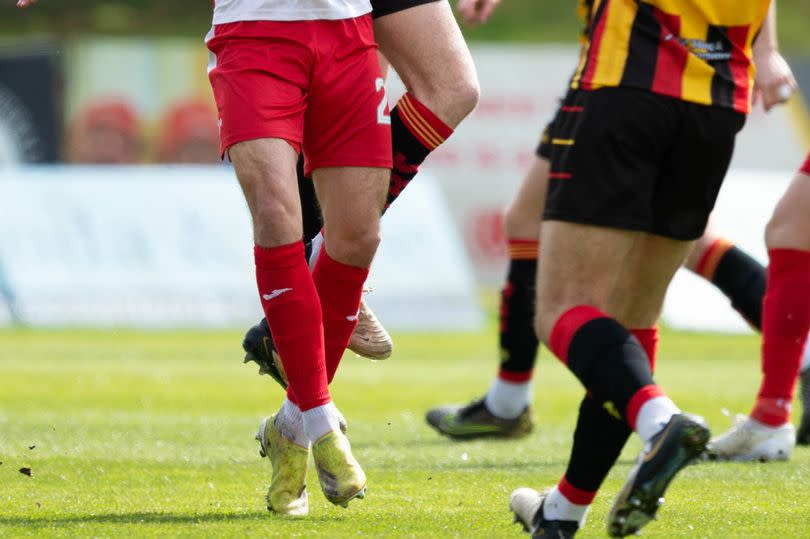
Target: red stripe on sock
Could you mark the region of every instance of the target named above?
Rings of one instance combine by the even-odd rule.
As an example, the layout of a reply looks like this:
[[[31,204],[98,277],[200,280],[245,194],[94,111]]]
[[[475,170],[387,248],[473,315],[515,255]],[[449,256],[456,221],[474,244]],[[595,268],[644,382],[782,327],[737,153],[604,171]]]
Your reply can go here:
[[[719,238],[712,243],[704,252],[699,261],[695,270],[698,275],[711,282],[718,266],[723,257],[734,245],[734,244],[723,238]]]
[[[255,247],[256,278],[263,309],[289,383],[290,395],[294,395],[293,401],[304,411],[330,402],[326,373],[322,317],[318,294],[304,256],[304,246],[302,242],[271,248]]]
[[[568,350],[571,342],[574,336],[581,328],[585,324],[595,319],[608,317],[606,315],[594,307],[586,305],[582,305],[574,307],[563,314],[555,323],[549,339],[549,346],[551,350],[563,363],[567,364],[568,360]]]
[[[314,267],[312,276],[320,298],[324,328],[325,357],[327,380],[331,383],[357,323],[356,315],[358,311],[362,296],[363,287],[369,273],[369,269],[350,266],[337,261],[330,257],[324,245]]]
[[[513,371],[509,371],[504,369],[500,369],[498,374],[498,378],[504,381],[512,383],[523,383],[528,382],[532,379],[533,375],[533,369],[527,371],[519,372]]]
[[[410,93],[406,93],[397,104],[400,113],[400,117],[405,125],[424,147],[431,151],[435,150],[439,146],[453,133],[453,129],[448,126],[428,108],[420,102]]]
[[[638,414],[641,408],[645,403],[654,398],[665,395],[664,391],[658,385],[649,385],[643,387],[636,392],[630,400],[627,406],[626,414],[626,419],[629,426],[634,430]]]
[[[509,258],[513,260],[533,260],[538,258],[539,250],[539,241],[535,240],[512,239],[508,239],[508,250]]]
[[[654,373],[655,369],[656,359],[659,341],[659,335],[658,326],[650,328],[630,329],[630,331],[639,341],[648,356],[651,372]]]
[[[763,379],[758,396],[762,399],[780,399],[788,402],[792,400],[810,325],[810,251],[787,249],[770,249],[769,254],[770,263],[767,272],[766,291],[763,303],[762,338],[762,363]]]
[[[593,501],[597,493],[594,491],[589,491],[577,488],[568,482],[567,478],[564,475],[556,487],[562,495],[570,502],[579,505],[590,505]]]
[[[549,174],[549,178],[552,179],[569,179],[573,178],[571,173],[561,172],[552,172],[550,173]]]

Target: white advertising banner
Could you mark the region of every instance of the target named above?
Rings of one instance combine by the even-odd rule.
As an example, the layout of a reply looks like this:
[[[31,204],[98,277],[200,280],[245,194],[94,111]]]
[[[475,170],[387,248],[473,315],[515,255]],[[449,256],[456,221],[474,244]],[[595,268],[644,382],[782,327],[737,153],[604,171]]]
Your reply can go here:
[[[0,323],[18,322],[38,326],[95,326],[198,327],[254,324],[261,316],[255,285],[250,218],[231,169],[216,167],[67,167],[10,169],[0,175]],[[406,194],[383,226],[384,241],[370,281],[377,289],[368,300],[391,329],[440,330],[475,329],[483,320],[476,299],[474,278],[438,186],[426,176]]]

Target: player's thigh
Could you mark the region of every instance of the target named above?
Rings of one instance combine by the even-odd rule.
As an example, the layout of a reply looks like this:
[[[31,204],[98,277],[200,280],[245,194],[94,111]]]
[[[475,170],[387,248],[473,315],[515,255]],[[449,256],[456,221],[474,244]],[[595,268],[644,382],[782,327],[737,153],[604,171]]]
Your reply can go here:
[[[691,248],[691,242],[672,239],[646,233],[642,233],[629,253],[622,270],[619,274],[610,298],[608,311],[615,315],[620,322],[631,328],[645,328],[655,325],[660,315],[667,289],[674,275]]]
[[[505,232],[508,238],[515,238],[537,240],[539,236],[542,212],[545,204],[545,196],[548,184],[548,175],[550,168],[550,163],[546,158],[538,156],[534,160],[512,201],[507,209],[504,221]]]
[[[380,238],[380,219],[388,188],[390,173],[387,169],[368,167],[317,168],[313,173],[313,179],[322,210],[324,221],[325,246],[329,255],[341,262],[358,267],[367,267],[371,263]]]
[[[777,205],[766,230],[766,243],[769,249],[778,248],[810,250],[810,156],[808,159],[807,172],[798,172]]]
[[[452,127],[457,126],[470,112],[478,101],[479,89],[474,63],[448,2],[442,0],[423,4],[378,18],[374,22],[375,34],[381,50],[401,78],[407,89],[411,92],[443,121]]]
[[[639,236],[639,232],[546,219],[542,224],[541,241],[543,252],[538,268],[537,283],[537,296],[535,328],[540,338],[547,343],[553,325],[565,311],[578,305],[591,305],[603,310],[609,309],[609,300],[619,275],[623,271],[626,260]]]
[[[309,42],[311,38],[310,21],[283,23],[268,21],[255,21],[217,25],[207,43],[212,60],[209,70],[209,76],[218,110],[222,154],[226,153],[231,146],[241,142],[264,138],[277,138],[286,140],[298,150],[303,140],[304,121],[308,95],[309,75],[314,58]]]
[[[255,240],[257,244],[267,247],[271,247],[287,244],[301,239],[302,232],[301,209],[296,174],[297,152],[286,140],[271,138],[244,141],[234,144],[228,152],[247,202],[253,219]]]

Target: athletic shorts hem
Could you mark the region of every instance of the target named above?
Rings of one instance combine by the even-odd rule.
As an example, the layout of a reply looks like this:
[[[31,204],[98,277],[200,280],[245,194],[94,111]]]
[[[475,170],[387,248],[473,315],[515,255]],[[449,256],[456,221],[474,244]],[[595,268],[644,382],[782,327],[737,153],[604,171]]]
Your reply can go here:
[[[623,230],[631,232],[642,232],[679,241],[693,241],[698,239],[702,236],[704,231],[686,232],[679,234],[657,230],[648,223],[619,218],[609,218],[604,216],[596,218],[585,218],[581,215],[574,213],[569,214],[558,210],[553,211],[547,211],[543,213],[542,221],[559,221],[604,228]]]
[[[296,153],[300,153],[302,145],[302,138],[300,134],[287,133],[276,131],[260,131],[258,132],[250,132],[243,134],[235,134],[230,136],[226,139],[223,139],[221,143],[221,154],[224,155],[235,145],[244,142],[265,139],[275,139],[284,140],[295,149]]]
[[[441,1],[439,0],[378,0],[376,1],[372,0],[372,18],[375,19],[422,5]],[[387,6],[378,8],[376,4],[384,4]]]
[[[393,165],[392,159],[379,159],[367,158],[359,159],[324,159],[313,162],[305,161],[305,177],[311,177],[312,171],[324,168],[369,168],[392,169]]]

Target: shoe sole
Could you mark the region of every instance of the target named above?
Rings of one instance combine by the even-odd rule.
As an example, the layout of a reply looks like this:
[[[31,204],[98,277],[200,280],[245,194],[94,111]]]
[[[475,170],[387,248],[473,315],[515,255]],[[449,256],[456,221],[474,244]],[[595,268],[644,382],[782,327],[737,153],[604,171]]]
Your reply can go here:
[[[791,433],[791,440],[780,440],[773,438],[766,439],[762,441],[750,451],[746,453],[726,456],[712,452],[711,449],[707,449],[706,456],[708,460],[714,461],[737,462],[757,462],[764,463],[790,460],[796,436]]]
[[[516,439],[525,437],[531,434],[533,430],[533,424],[526,428],[520,428],[507,431],[502,430],[496,431],[471,432],[463,433],[456,433],[445,430],[439,425],[432,423],[428,420],[426,420],[429,426],[442,435],[454,440],[464,441],[466,440],[490,438],[511,439]]]
[[[343,501],[329,501],[332,503],[339,506],[344,508],[348,508],[349,502],[355,499],[364,499],[366,492],[366,486],[364,486],[356,493],[347,499]]]
[[[269,365],[260,359],[253,351],[250,345],[244,340],[242,346],[245,353],[243,363],[246,364],[250,362],[255,362],[258,366],[260,375],[270,375],[283,389],[287,390],[287,383],[283,378],[278,370],[271,364]]]
[[[694,421],[684,425],[680,448],[661,475],[643,484],[634,484],[636,469],[632,478],[628,478],[627,485],[621,492],[609,517],[609,535],[613,537],[622,537],[638,533],[646,524],[655,519],[656,513],[664,501],[663,496],[675,475],[690,463],[699,458],[705,450],[710,438],[710,432],[706,427]]]

